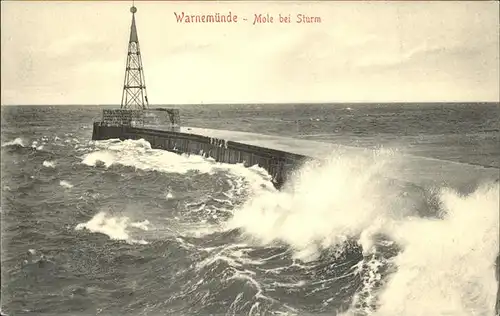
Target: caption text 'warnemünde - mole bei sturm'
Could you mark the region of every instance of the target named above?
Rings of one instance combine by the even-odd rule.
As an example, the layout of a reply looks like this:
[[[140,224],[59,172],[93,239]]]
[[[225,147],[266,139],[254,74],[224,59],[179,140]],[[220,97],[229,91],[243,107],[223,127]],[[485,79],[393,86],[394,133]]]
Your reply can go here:
[[[293,16],[290,14],[281,14],[275,15],[267,13],[254,13],[251,19],[239,16],[230,12],[223,14],[219,13],[207,14],[187,14],[183,12],[178,13],[174,11],[175,18],[178,23],[236,23],[249,22],[253,24],[271,24],[276,23],[280,24],[295,23],[321,23],[322,21],[321,17],[314,16],[310,16],[300,13]]]

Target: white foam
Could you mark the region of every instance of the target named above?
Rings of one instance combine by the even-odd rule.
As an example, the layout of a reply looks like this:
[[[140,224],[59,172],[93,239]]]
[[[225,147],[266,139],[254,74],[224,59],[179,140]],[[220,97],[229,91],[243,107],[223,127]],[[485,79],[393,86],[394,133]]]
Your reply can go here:
[[[90,166],[94,166],[99,162],[103,162],[106,167],[116,164],[133,167],[143,170],[153,170],[161,172],[178,173],[183,174],[194,170],[204,173],[212,174],[218,171],[227,171],[233,174],[246,179],[253,185],[270,187],[269,182],[271,178],[265,170],[256,166],[249,168],[245,168],[243,164],[228,164],[218,163],[210,158],[206,158],[196,155],[180,155],[160,149],[151,149],[151,145],[143,139],[137,140],[128,140],[122,141],[116,139],[100,141],[93,142],[98,150],[85,155],[82,160],[82,163]]]
[[[59,184],[63,187],[66,188],[72,188],[73,186],[74,185],[69,182],[65,180],[61,180]]]
[[[18,145],[18,146],[25,147],[25,146],[24,142],[22,138],[16,138],[15,140],[11,141],[8,142],[1,145],[2,147]]]
[[[244,267],[264,264],[264,260],[258,259],[253,259],[248,255],[247,251],[254,248],[244,244],[230,244],[216,247],[201,249],[204,251],[208,252],[209,256],[196,264],[196,269],[199,271],[203,269],[211,270],[217,267],[219,262],[223,262],[231,267],[224,276],[224,282],[235,280],[245,283],[256,291],[253,299],[264,299],[270,301],[275,301],[270,297],[266,296],[263,290],[262,286],[257,278],[255,271],[250,270]],[[232,305],[237,303],[240,300],[236,297],[235,301]]]
[[[169,191],[170,192],[166,192],[165,195],[165,199],[168,200],[174,198],[174,195]]]
[[[96,147],[104,150],[99,150],[85,155],[82,163],[93,166],[99,161],[104,162],[107,168],[113,164],[118,164],[126,166],[131,166],[143,170],[154,170],[164,172],[173,172],[184,173],[195,169],[204,172],[210,172],[212,168],[209,164],[206,164],[202,157],[196,156],[186,157],[162,150],[154,150],[146,140],[126,140],[122,142],[114,140],[110,141],[104,141],[96,142]]]
[[[41,164],[45,167],[50,168],[55,168],[55,162],[51,161],[43,161],[43,164]]]
[[[82,161],[83,164],[90,166],[96,166],[99,162],[103,163],[106,167],[107,168],[112,165],[115,161],[115,157],[112,152],[104,151],[99,151],[97,152],[93,152],[89,154],[86,155]]]
[[[131,238],[127,228],[130,227],[138,228],[144,230],[148,230],[149,221],[145,220],[141,222],[133,222],[131,223],[129,218],[125,216],[114,216],[110,215],[105,212],[100,212],[95,215],[87,222],[78,224],[75,228],[75,230],[79,230],[86,229],[94,233],[99,233],[107,235],[111,240],[122,240],[129,243],[146,244],[148,243],[144,240],[139,240]]]
[[[39,142],[35,140],[35,141],[32,142],[31,148],[35,149],[39,151],[43,149],[44,147],[43,143],[42,145],[38,145],[39,143]]]
[[[148,224],[149,226],[150,224],[151,223],[147,220],[143,220],[145,221],[131,223],[130,226],[133,227],[141,229],[146,231],[149,230]]]
[[[361,287],[355,294],[351,306],[352,306],[347,315],[351,315],[355,310],[355,315],[370,315],[376,310],[377,302],[377,295],[379,291],[377,287],[382,280],[382,275],[380,271],[380,268],[388,264],[387,260],[382,258],[371,255],[370,257],[366,257],[353,267],[352,273],[360,275],[361,279]]]

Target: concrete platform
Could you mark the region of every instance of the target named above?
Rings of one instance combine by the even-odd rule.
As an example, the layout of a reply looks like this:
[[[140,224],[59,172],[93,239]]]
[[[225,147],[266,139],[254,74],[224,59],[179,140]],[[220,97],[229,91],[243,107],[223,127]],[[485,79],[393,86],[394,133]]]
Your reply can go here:
[[[424,187],[437,186],[448,186],[453,188],[465,190],[469,187],[474,187],[481,183],[496,181],[500,178],[500,168],[486,167],[411,155],[396,154],[387,157],[386,163],[392,167],[385,172],[386,177]],[[330,143],[268,135],[224,130],[189,127],[181,127],[181,132],[185,133],[211,137],[241,143],[293,153],[319,159],[325,159],[339,154],[370,157],[374,154],[373,150],[356,147],[343,146]]]

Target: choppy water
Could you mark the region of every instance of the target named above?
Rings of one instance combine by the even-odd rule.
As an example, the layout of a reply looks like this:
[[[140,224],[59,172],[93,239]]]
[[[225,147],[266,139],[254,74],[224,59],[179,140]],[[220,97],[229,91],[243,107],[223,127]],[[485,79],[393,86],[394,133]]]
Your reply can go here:
[[[497,287],[494,264],[499,249],[499,183],[484,183],[466,197],[448,188],[436,188],[419,195],[405,193],[385,182],[382,176],[387,168],[383,153],[372,158],[332,155],[326,164],[304,166],[284,192],[275,191],[265,170],[217,163],[194,156],[188,157],[151,149],[146,141],[90,141],[92,120],[99,118],[99,106],[45,107],[2,107],[2,312],[13,315],[33,314],[104,315],[310,315],[493,315]],[[181,108],[181,117],[186,125],[284,135],[375,148],[394,148],[414,154],[499,168],[499,104],[351,105],[306,105],[188,106]]]

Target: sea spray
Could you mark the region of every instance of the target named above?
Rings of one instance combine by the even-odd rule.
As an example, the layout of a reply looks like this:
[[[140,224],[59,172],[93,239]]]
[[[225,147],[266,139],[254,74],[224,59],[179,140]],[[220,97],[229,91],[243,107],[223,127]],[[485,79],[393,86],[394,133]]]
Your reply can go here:
[[[332,157],[321,163],[313,162],[307,164],[294,175],[287,189],[281,192],[261,192],[251,199],[239,210],[235,211],[235,215],[228,223],[229,229],[240,228],[246,235],[259,240],[265,245],[276,241],[285,242],[295,249],[297,257],[314,259],[323,249],[342,244],[350,238],[357,238],[363,232],[380,225],[387,218],[386,214],[392,212],[390,195],[396,195],[387,186],[386,181],[383,177],[386,159],[383,155],[359,156],[341,155]],[[378,230],[372,229],[374,233]]]
[[[404,315],[493,315],[496,297],[497,283],[494,274],[494,263],[499,250],[499,184],[484,185],[468,196],[462,196],[452,190],[443,189],[441,195],[443,218],[438,219],[424,218],[413,218],[397,222],[387,231],[394,240],[404,248],[394,260],[398,271],[390,277],[386,287],[379,298],[380,307],[376,314],[381,316]]]

